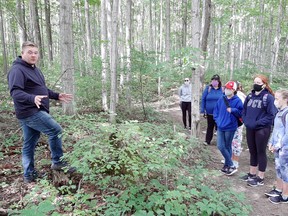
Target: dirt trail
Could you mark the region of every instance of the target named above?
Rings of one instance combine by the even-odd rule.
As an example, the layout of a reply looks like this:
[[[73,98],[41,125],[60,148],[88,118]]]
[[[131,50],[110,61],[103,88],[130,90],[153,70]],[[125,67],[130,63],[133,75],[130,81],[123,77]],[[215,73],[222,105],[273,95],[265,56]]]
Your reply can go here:
[[[245,136],[243,136],[243,141],[242,146],[244,147],[240,159],[239,163],[240,165],[237,173],[232,176],[221,175],[213,177],[224,184],[227,183],[229,184],[238,191],[244,193],[247,199],[247,203],[251,204],[254,211],[249,215],[258,216],[283,216],[288,215],[288,204],[280,204],[276,205],[271,203],[264,194],[266,192],[271,190],[275,182],[275,177],[274,160],[273,155],[269,153],[269,159],[267,169],[265,175],[265,185],[256,187],[249,187],[246,182],[239,179],[249,171],[249,153],[245,139]],[[216,138],[214,135],[211,146],[203,146],[203,148],[208,148],[210,151],[210,157],[211,163],[208,164],[208,168],[212,170],[219,170],[224,165],[221,162],[222,156],[216,145]],[[161,111],[168,114],[172,119],[175,125],[182,125],[182,120],[180,107],[176,104],[169,108]],[[205,132],[206,126],[206,120],[202,117],[201,124],[201,130]],[[205,133],[202,133],[200,140],[204,140]]]

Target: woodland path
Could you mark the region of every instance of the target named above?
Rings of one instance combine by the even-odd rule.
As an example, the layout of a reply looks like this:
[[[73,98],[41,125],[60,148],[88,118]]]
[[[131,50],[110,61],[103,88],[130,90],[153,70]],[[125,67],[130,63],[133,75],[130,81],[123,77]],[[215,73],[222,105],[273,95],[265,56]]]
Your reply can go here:
[[[242,144],[243,150],[239,162],[240,166],[237,173],[231,176],[219,175],[213,177],[217,182],[221,182],[223,184],[228,184],[232,186],[236,191],[244,193],[247,199],[247,203],[251,205],[253,209],[250,215],[257,216],[288,216],[288,204],[272,204],[267,198],[264,193],[271,190],[275,182],[276,174],[275,176],[274,161],[273,155],[270,152],[268,156],[269,157],[267,169],[265,175],[265,184],[262,186],[254,187],[248,186],[245,181],[240,180],[240,177],[246,174],[249,170],[249,152],[247,148],[246,139],[243,133],[243,140]],[[216,140],[214,135],[211,145],[202,147],[208,149],[210,156],[210,162],[208,162],[207,168],[213,170],[219,170],[224,165],[221,162],[222,156],[216,145]],[[170,105],[169,108],[161,110],[169,116],[172,120],[175,125],[182,125],[182,118],[181,111],[179,105],[175,103],[174,105]],[[201,120],[201,132],[206,130],[206,121],[203,117]],[[204,141],[205,134],[202,132],[201,135],[200,140]]]

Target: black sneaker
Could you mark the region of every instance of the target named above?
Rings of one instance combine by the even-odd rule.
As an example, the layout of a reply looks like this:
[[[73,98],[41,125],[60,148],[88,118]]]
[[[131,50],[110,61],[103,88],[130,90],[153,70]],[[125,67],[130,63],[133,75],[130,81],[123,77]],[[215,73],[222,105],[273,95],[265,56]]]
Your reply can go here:
[[[281,195],[282,193],[282,192],[275,189],[271,190],[270,192],[266,192],[265,195],[268,197],[276,197]]]
[[[287,199],[283,199],[282,195],[279,196],[274,197],[270,197],[269,200],[269,201],[274,204],[284,203],[288,203],[288,197]]]
[[[229,167],[226,173],[224,174],[230,176],[237,172],[238,171],[236,167],[232,166],[234,167]]]
[[[228,166],[224,165],[222,169],[220,171],[225,174],[226,174],[229,168]]]
[[[250,186],[254,187],[264,185],[264,177],[263,179],[258,176],[256,177],[251,179],[247,181],[247,184]]]
[[[24,183],[29,183],[36,182],[36,180],[39,176],[39,175],[38,171],[34,170],[33,171],[28,177],[24,177]]]
[[[76,171],[76,168],[74,167],[69,166],[67,162],[59,162],[61,163],[53,164],[51,165],[51,169],[57,171],[66,171],[67,169],[67,173],[72,173]]]
[[[244,181],[246,181],[250,180],[254,178],[256,178],[256,174],[252,174],[248,173],[247,174],[241,177],[240,179]]]

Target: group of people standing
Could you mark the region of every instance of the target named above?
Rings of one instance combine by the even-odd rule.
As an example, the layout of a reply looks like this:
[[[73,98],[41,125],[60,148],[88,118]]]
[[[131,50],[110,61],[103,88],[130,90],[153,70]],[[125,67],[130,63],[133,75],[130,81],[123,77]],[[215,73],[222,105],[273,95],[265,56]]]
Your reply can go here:
[[[252,187],[264,185],[264,176],[267,165],[267,158],[266,149],[269,145],[269,150],[275,154],[275,162],[277,178],[276,188],[269,192],[265,193],[271,202],[276,204],[284,202],[288,204],[288,139],[286,115],[288,112],[288,90],[279,90],[274,93],[269,85],[267,77],[261,74],[255,76],[252,91],[246,96],[243,92],[241,82],[229,81],[223,86],[219,75],[215,74],[211,79],[211,83],[204,89],[202,96],[200,113],[207,119],[207,127],[204,145],[210,145],[215,129],[217,132],[217,146],[221,153],[224,159],[223,161],[224,165],[220,171],[224,174],[230,176],[238,171],[239,159],[242,150],[241,146],[243,127],[246,126],[246,138],[250,156],[250,165],[249,172],[240,178],[248,183],[247,184]],[[179,90],[184,127],[186,128],[186,111],[188,111],[189,119],[189,126],[191,129],[191,86],[188,78],[185,78],[185,84]],[[243,122],[242,126],[239,122]]]

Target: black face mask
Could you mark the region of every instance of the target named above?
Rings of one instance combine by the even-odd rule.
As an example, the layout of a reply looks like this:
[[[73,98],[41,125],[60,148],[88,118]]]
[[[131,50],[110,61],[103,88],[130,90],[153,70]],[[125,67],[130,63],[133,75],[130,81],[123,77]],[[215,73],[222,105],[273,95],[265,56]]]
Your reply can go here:
[[[259,92],[257,91],[261,91],[263,88],[263,83],[262,85],[254,84],[253,86],[253,90]]]

